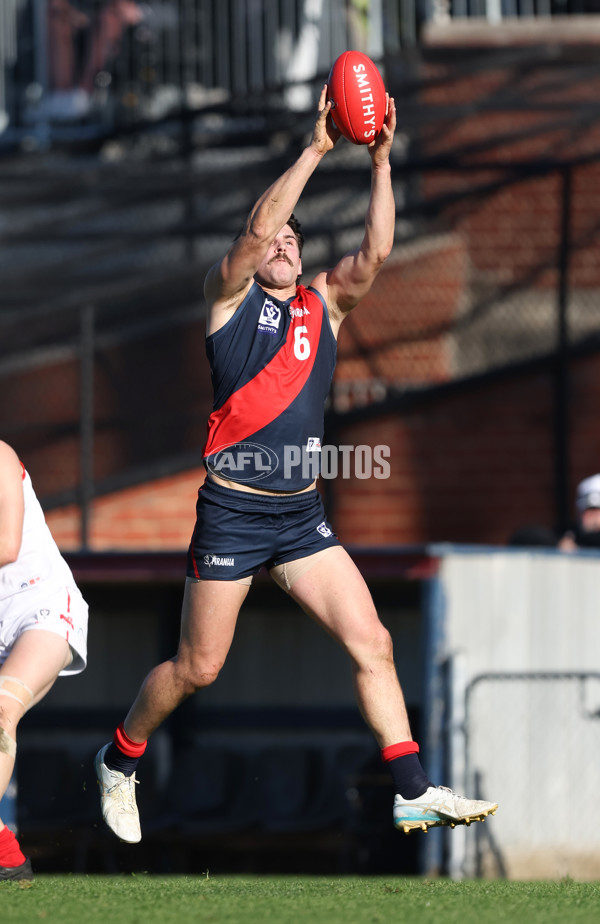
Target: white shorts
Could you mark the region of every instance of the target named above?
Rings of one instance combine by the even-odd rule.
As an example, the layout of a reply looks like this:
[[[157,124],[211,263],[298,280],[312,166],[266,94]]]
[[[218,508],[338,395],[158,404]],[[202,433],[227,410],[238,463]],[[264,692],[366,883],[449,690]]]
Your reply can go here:
[[[67,641],[73,653],[73,659],[70,665],[61,671],[60,675],[77,674],[85,669],[87,661],[87,643],[88,607],[77,586],[45,588],[41,586],[11,596],[0,601],[0,666],[4,663],[16,641],[23,632],[38,629],[53,632]]]

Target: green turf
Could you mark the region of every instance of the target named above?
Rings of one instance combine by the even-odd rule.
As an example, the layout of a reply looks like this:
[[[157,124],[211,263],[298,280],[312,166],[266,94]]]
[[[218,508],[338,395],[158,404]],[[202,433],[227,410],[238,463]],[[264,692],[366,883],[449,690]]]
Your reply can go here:
[[[478,924],[509,922],[513,924],[578,924],[600,921],[600,882],[584,883],[565,880],[556,882],[454,881],[390,877],[294,877],[179,876],[166,877],[143,875],[119,876],[38,875],[33,884],[0,883],[0,921],[4,924],[55,924],[168,924],[178,922],[203,922],[219,924],[387,924],[394,922]]]

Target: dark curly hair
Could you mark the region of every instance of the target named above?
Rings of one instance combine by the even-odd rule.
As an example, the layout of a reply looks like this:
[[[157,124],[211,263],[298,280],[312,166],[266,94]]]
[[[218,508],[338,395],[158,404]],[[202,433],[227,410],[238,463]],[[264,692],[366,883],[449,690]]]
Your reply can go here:
[[[292,230],[296,238],[298,245],[300,258],[302,254],[304,243],[304,235],[300,223],[293,213],[286,223]],[[243,233],[243,228],[241,228],[235,236],[234,241],[237,241]]]
[[[304,244],[304,235],[300,223],[293,213],[288,220],[287,223],[290,227],[295,235],[298,245],[299,251],[299,255],[302,256],[302,252]]]

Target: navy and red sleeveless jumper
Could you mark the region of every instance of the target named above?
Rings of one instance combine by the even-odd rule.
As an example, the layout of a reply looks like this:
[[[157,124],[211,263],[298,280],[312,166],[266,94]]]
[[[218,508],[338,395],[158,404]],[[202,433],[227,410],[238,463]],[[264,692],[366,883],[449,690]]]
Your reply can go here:
[[[318,474],[320,450],[324,424],[324,408],[336,363],[336,341],[331,328],[326,303],[318,291],[299,285],[293,298],[281,301],[269,295],[255,282],[239,308],[225,325],[205,340],[214,393],[213,410],[208,421],[208,436],[203,455],[206,467],[230,480],[273,491],[298,491],[309,486]]]

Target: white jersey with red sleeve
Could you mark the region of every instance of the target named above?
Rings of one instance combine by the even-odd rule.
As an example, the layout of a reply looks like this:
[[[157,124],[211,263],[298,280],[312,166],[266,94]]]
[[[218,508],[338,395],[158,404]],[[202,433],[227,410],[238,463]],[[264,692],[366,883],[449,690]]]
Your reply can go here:
[[[24,520],[21,546],[17,560],[0,567],[0,601],[17,594],[24,593],[34,588],[75,585],[71,570],[62,556],[45,521],[44,513],[35,493],[30,477],[23,466]]]

